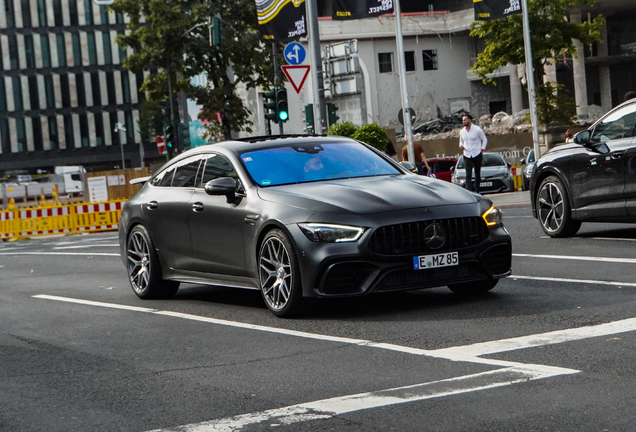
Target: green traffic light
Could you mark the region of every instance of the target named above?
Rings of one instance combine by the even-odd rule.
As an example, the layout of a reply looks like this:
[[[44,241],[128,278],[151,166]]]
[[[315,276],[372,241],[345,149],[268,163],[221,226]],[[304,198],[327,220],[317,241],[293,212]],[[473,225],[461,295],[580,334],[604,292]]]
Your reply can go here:
[[[284,111],[280,111],[279,114],[279,119],[283,121],[287,121],[288,117],[288,112]]]

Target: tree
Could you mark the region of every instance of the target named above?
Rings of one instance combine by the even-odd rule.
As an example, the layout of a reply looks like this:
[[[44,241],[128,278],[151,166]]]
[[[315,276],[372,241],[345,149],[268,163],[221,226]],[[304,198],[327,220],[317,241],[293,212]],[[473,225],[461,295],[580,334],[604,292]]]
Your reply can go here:
[[[124,48],[131,47],[134,52],[125,59],[124,66],[136,72],[144,70],[158,70],[144,80],[141,90],[147,92],[148,100],[157,101],[167,98],[168,92],[168,76],[170,76],[173,92],[183,91],[189,99],[196,100],[203,108],[199,118],[217,122],[217,113],[220,113],[220,127],[225,137],[230,138],[232,131],[244,130],[251,132],[250,113],[237,93],[237,87],[250,88],[270,85],[273,74],[272,48],[261,43],[257,25],[256,7],[254,0],[213,1],[207,0],[117,0],[111,8],[117,12],[127,14],[131,20],[128,33],[118,37],[117,43]],[[221,19],[213,21],[222,25],[222,42],[211,45],[209,24],[214,16]],[[193,85],[190,78],[206,73],[208,83],[205,87]]]
[[[540,123],[572,123],[575,105],[573,99],[564,93],[563,85],[552,83],[542,84],[546,61],[556,62],[560,54],[566,52],[573,56],[584,55],[578,52],[572,40],[577,39],[585,45],[600,41],[600,31],[605,19],[599,15],[591,21],[580,24],[566,22],[567,7],[579,5],[593,5],[595,0],[528,0],[528,11],[538,112]],[[478,55],[477,60],[471,69],[487,83],[495,81],[485,76],[508,64],[518,65],[525,62],[525,56],[522,21],[522,15],[514,15],[507,18],[490,21],[477,21],[472,24],[470,34],[484,39],[485,45],[484,51]]]

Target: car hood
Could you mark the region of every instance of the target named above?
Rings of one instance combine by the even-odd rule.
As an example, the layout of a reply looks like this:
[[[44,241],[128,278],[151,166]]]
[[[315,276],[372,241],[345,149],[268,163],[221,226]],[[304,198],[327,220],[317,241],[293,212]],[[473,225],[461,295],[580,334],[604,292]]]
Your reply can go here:
[[[323,181],[293,185],[285,185],[258,189],[259,196],[264,200],[320,212],[339,213],[368,214],[444,205],[477,203],[478,198],[465,190],[449,183],[415,175],[399,175]]]
[[[505,166],[493,166],[483,167],[482,165],[481,172],[481,178],[483,179],[489,177],[502,176],[508,172],[509,168]],[[465,168],[458,171],[458,177],[465,177],[466,173]]]

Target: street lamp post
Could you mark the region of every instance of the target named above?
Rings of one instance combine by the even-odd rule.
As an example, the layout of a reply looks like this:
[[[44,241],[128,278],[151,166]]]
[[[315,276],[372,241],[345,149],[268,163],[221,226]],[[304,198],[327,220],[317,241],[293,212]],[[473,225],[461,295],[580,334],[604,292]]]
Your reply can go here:
[[[120,136],[118,134],[117,136],[120,144],[121,154],[122,165],[122,169],[125,169],[125,161],[124,154],[123,143]],[[117,135],[120,131],[126,132],[126,127],[125,129],[124,125],[119,122],[117,122],[115,126],[114,131]]]

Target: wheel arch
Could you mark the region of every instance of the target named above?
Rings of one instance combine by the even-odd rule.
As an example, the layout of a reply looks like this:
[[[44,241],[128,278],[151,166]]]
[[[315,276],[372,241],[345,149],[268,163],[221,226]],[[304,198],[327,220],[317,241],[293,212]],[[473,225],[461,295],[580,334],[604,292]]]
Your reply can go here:
[[[556,176],[566,189],[567,197],[570,208],[573,208],[572,194],[569,182],[565,173],[561,170],[557,168],[553,167],[549,167],[542,171],[534,178],[534,182],[531,186],[531,195],[532,201],[531,201],[533,212],[534,214],[536,211],[536,201],[540,186],[545,179],[551,176]]]

